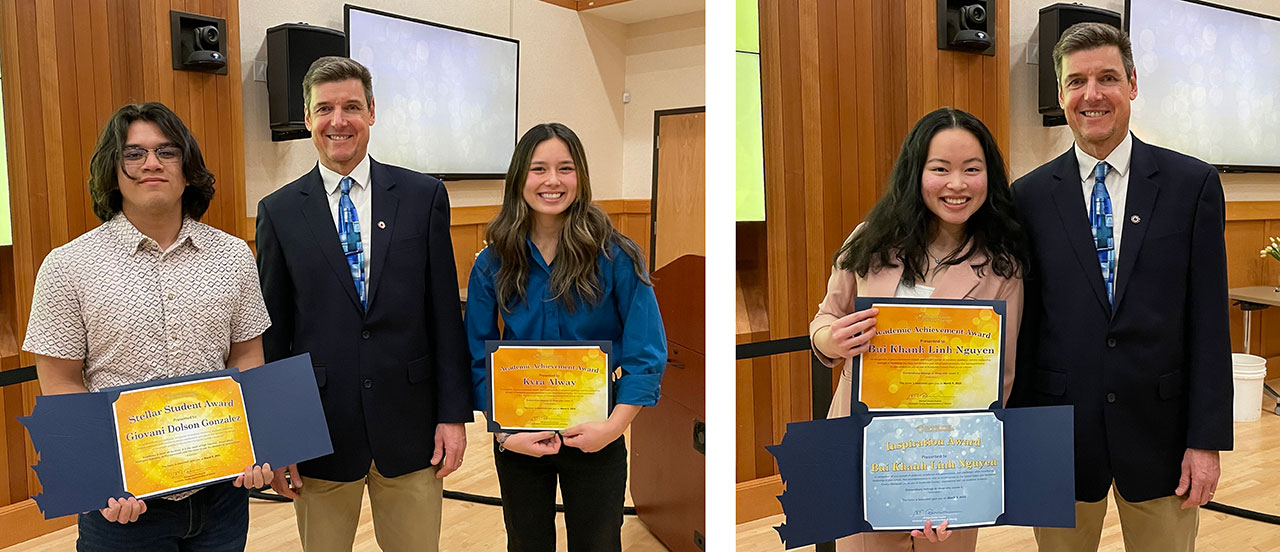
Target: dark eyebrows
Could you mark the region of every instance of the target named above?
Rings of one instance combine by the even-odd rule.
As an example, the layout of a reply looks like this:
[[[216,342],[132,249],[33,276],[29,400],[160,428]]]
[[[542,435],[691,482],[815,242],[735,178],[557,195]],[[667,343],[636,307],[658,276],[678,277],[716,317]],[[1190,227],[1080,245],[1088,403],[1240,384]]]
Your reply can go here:
[[[980,157],[972,157],[961,162],[962,165],[973,162],[977,162],[985,164],[985,160]],[[926,160],[926,164],[934,162],[937,162],[946,164],[950,164],[949,160],[941,158],[935,157]]]

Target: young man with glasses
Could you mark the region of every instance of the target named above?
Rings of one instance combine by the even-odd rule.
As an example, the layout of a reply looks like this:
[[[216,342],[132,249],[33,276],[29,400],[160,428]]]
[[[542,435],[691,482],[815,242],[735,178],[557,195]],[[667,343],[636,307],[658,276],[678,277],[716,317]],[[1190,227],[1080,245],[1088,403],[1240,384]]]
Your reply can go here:
[[[231,368],[248,369],[264,364],[261,335],[270,323],[261,295],[252,253],[244,241],[199,222],[214,193],[214,176],[206,167],[195,139],[176,114],[158,102],[121,107],[105,125],[90,163],[89,187],[95,215],[104,223],[47,254],[37,276],[28,329],[22,349],[36,355],[40,386],[44,394],[95,392],[104,388]],[[145,501],[122,497],[109,499],[101,511],[79,514],[78,551],[185,549],[217,551],[244,550],[249,525],[246,487],[269,485],[273,474],[269,465],[250,466],[234,481]]]

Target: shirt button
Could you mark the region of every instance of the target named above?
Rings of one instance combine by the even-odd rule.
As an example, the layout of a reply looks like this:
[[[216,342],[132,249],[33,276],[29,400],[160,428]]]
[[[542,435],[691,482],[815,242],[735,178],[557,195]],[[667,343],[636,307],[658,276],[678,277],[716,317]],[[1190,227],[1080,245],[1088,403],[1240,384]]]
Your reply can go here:
[[[1106,399],[1108,403],[1113,403],[1116,401],[1116,397],[1115,393],[1109,393],[1106,395]]]
[[[363,382],[363,387],[366,389],[371,389],[373,384],[372,380],[370,379],[364,379]]]
[[[178,335],[175,331],[174,333],[171,333],[171,337],[173,340],[177,340],[178,339]]]
[[[168,300],[172,301],[173,300],[175,299],[175,295],[171,293],[167,295]]]
[[[369,330],[363,330],[361,333],[361,337],[364,339],[369,339],[371,334]]]
[[[1108,347],[1110,348],[1114,348],[1117,344],[1117,340],[1113,337],[1109,337],[1106,342]]]

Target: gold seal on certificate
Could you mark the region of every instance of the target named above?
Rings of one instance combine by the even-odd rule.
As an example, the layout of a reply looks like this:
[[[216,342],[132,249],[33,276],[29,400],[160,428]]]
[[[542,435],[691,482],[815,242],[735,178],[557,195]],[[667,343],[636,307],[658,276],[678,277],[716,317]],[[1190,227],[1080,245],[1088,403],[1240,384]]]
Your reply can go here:
[[[125,490],[139,498],[169,493],[234,477],[256,462],[240,384],[229,376],[121,392],[113,405],[120,462]]]
[[[490,401],[490,431],[524,430],[559,431],[582,423],[605,421],[609,416],[611,405],[611,371],[609,358],[611,343],[606,341],[577,342],[487,341]]]
[[[963,410],[986,409],[998,404],[1002,387],[1004,301],[858,298],[869,303],[858,308],[878,308],[876,331],[866,351],[860,355],[858,396],[854,399],[866,405],[869,411],[898,410]]]

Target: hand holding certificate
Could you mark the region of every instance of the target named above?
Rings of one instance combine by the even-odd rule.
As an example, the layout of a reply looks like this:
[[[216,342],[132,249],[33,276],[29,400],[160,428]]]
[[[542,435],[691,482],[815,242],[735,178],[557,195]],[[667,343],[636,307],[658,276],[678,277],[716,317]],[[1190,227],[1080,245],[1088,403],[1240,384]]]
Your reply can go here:
[[[609,356],[611,345],[608,341],[596,342],[487,341],[491,402],[488,413],[490,431],[559,431],[582,424],[607,420],[612,409],[611,392],[612,372]]]
[[[35,467],[44,491],[34,498],[47,518],[109,507],[105,515],[136,517],[143,504],[137,499],[168,494],[232,479],[253,487],[269,481],[265,464],[286,465],[331,453],[332,449],[309,355],[301,355],[242,372],[233,369],[139,384],[92,393],[40,396],[32,415],[18,420],[27,427],[41,460]],[[109,497],[130,497],[111,506]]]
[[[1003,347],[1004,303],[1000,301],[946,300],[907,300],[858,298],[858,309],[873,308],[878,310],[876,332],[859,358],[858,396],[854,397],[871,411],[904,410],[962,410],[985,409],[999,405],[1002,382],[1004,351]]]

